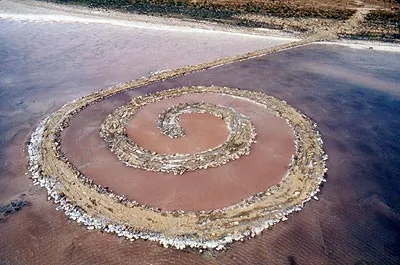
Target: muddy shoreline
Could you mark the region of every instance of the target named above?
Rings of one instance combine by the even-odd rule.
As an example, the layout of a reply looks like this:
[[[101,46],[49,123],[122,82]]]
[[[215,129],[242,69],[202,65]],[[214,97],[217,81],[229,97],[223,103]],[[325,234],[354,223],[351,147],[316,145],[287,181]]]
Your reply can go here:
[[[100,8],[106,10],[115,10],[129,15],[136,14],[185,20],[194,20],[200,23],[209,22],[228,27],[237,27],[245,30],[260,29],[276,30],[286,33],[306,37],[320,31],[327,31],[334,27],[338,27],[337,36],[342,39],[363,40],[375,40],[398,43],[400,38],[400,4],[395,2],[376,2],[372,5],[368,2],[359,1],[358,4],[336,5],[329,2],[325,5],[302,3],[289,3],[284,1],[246,2],[221,2],[216,1],[205,2],[154,0],[132,1],[112,1],[90,0],[66,1],[55,0],[51,1],[58,4],[84,6],[91,8]],[[343,27],[346,22],[352,19],[361,10],[363,15],[356,27]]]

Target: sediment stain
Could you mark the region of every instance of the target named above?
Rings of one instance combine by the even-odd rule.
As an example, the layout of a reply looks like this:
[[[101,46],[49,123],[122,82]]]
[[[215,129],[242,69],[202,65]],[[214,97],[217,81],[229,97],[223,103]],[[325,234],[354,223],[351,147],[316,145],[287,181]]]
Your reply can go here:
[[[289,256],[287,257],[288,263],[290,265],[297,265],[298,263],[296,261],[294,256]]]
[[[16,200],[12,200],[11,202],[6,205],[2,206],[0,206],[0,223],[2,223],[6,222],[9,216],[18,212],[23,208],[30,205],[30,202],[24,199],[23,200],[24,196],[22,196],[22,198]]]

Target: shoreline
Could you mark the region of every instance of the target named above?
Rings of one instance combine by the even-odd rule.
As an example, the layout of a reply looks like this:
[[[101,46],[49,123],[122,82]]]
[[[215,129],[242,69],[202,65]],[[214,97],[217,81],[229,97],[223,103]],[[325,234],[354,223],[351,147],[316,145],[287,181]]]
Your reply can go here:
[[[298,3],[294,0],[293,3],[268,1],[248,1],[234,2],[230,1],[222,2],[212,0],[203,2],[188,0],[177,1],[161,0],[146,0],[130,2],[125,6],[117,2],[111,5],[107,2],[87,0],[79,0],[72,2],[66,2],[55,0],[49,2],[56,5],[81,8],[95,8],[99,11],[109,13],[114,17],[123,17],[128,19],[133,16],[139,16],[144,15],[152,19],[159,19],[174,20],[174,23],[191,22],[197,23],[196,28],[200,24],[217,27],[224,29],[230,28],[236,31],[252,32],[256,33],[261,30],[266,30],[270,33],[289,35],[305,38],[317,33],[325,31],[329,32],[333,29],[339,38],[361,40],[365,39],[389,42],[399,42],[400,36],[400,4],[393,2],[377,2],[371,3],[366,0],[360,0],[353,3],[344,2],[341,4],[328,2],[323,5],[306,1]]]
[[[263,26],[257,27],[237,26],[219,21],[213,22],[198,19],[161,16],[149,14],[142,14],[114,9],[110,9],[103,7],[90,7],[82,5],[60,3],[31,0],[19,0],[15,1],[5,0],[0,1],[0,19],[26,20],[30,21],[96,23],[147,29],[187,32],[223,32],[236,35],[241,35],[256,38],[262,38],[285,39],[293,41],[312,38],[317,35],[322,35],[329,36],[326,40],[337,43],[343,42],[356,44],[373,42],[376,45],[391,43],[396,44],[400,42],[396,36],[386,36],[377,37],[373,35],[369,35],[341,33],[341,31],[352,30],[360,26],[360,16],[363,18],[367,13],[362,9],[349,20],[338,23],[321,19],[295,19],[295,24],[305,24],[313,28],[310,32],[306,32],[264,27]],[[262,17],[255,15],[244,15],[247,20],[269,20],[281,23],[293,23],[292,18],[283,19],[278,17]],[[314,41],[322,41],[318,39]]]
[[[106,24],[138,28],[187,32],[223,32],[231,34],[245,35],[252,37],[265,37],[289,39],[298,40],[297,35],[288,33],[277,30],[236,27],[220,24],[204,21],[184,19],[161,17],[123,12],[115,10],[110,10],[102,8],[90,8],[85,6],[81,6],[31,0],[19,0],[15,1],[5,0],[0,1],[0,18],[20,20],[54,22],[69,22]],[[25,13],[23,9],[28,9],[30,13]],[[7,8],[2,8],[1,3],[5,4]]]

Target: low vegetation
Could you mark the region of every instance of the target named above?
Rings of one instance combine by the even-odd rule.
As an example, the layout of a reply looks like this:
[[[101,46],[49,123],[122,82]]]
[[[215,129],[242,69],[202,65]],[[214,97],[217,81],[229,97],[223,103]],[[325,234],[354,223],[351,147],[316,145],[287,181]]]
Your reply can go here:
[[[354,19],[356,11],[360,8],[368,10],[359,21],[358,25],[353,25],[350,30],[339,31],[339,36],[347,38],[368,38],[386,40],[395,40],[400,38],[400,0],[365,0],[361,1],[349,0],[328,0],[324,1],[316,0],[243,0],[239,1],[231,0],[52,0],[59,3],[69,3],[85,5],[92,7],[111,8],[133,13],[180,18],[185,18],[222,23],[235,26],[253,27],[275,29],[302,34],[312,34],[321,30],[329,30],[333,27],[339,27],[347,20]]]

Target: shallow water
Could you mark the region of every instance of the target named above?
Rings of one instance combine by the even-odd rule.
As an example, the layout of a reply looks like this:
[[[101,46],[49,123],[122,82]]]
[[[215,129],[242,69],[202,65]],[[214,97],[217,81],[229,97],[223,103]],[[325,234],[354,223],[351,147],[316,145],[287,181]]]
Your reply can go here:
[[[310,45],[246,61],[187,76],[177,81],[171,80],[167,86],[173,86],[177,83],[194,84],[215,84],[248,89],[261,90],[289,102],[317,122],[325,142],[325,148],[330,157],[328,165],[328,182],[323,188],[320,201],[311,203],[300,213],[290,218],[288,223],[280,225],[256,239],[242,245],[236,245],[229,251],[248,254],[239,262],[245,262],[249,256],[254,257],[250,263],[271,258],[272,263],[283,264],[283,254],[290,260],[296,260],[298,264],[358,264],[395,264],[399,262],[399,231],[400,225],[398,192],[400,188],[400,181],[396,177],[400,171],[400,80],[400,54],[357,50],[341,47],[318,45]],[[265,249],[263,254],[259,253],[260,248]],[[269,248],[272,244],[274,252]]]
[[[24,20],[0,19],[0,144],[4,147],[0,149],[0,158],[11,156],[10,152],[21,157],[20,149],[29,133],[40,120],[68,102],[94,91],[164,70],[205,62],[219,58],[243,53],[287,42],[289,40],[210,31],[188,31],[180,32],[176,30],[155,30],[153,26],[139,28],[96,23],[50,22],[42,20],[38,14],[35,21]],[[12,178],[17,181],[12,174],[4,173],[0,180],[0,195],[0,201],[6,201],[26,187],[18,189],[16,183],[10,185],[4,178]],[[14,161],[10,159],[0,159],[5,173]],[[18,149],[7,150],[6,146],[14,139],[18,144]],[[18,174],[24,174],[22,169]],[[20,19],[19,16],[10,16]]]
[[[194,51],[179,45],[179,40],[162,43],[171,48],[150,57],[152,46],[133,62],[128,55],[134,50],[137,55],[147,42],[134,45],[135,36],[128,29],[112,28],[97,25],[30,23],[0,20],[0,145],[0,201],[2,205],[25,192],[32,204],[0,224],[0,264],[217,264],[400,264],[400,179],[400,71],[400,54],[322,45],[311,45],[216,68],[155,84],[140,90],[151,91],[185,85],[222,85],[262,91],[285,100],[299,109],[318,123],[329,155],[328,181],[323,188],[319,200],[308,203],[303,211],[291,216],[287,222],[279,224],[256,238],[235,244],[225,252],[200,254],[163,248],[154,243],[144,241],[130,242],[97,232],[89,231],[67,221],[62,213],[56,211],[54,205],[46,200],[45,192],[33,186],[25,173],[26,159],[23,150],[26,138],[39,120],[68,101],[103,87],[125,81],[165,68],[173,68],[184,64],[189,59],[179,55],[173,44],[177,44],[180,52],[196,53],[192,63],[221,54],[217,52],[207,56],[210,46],[199,52],[199,45]],[[154,34],[153,37],[162,41],[161,37]]]

